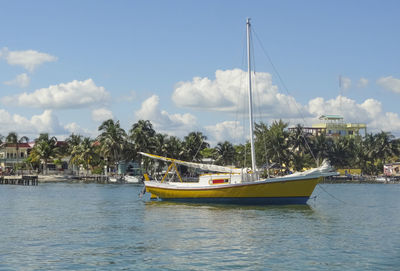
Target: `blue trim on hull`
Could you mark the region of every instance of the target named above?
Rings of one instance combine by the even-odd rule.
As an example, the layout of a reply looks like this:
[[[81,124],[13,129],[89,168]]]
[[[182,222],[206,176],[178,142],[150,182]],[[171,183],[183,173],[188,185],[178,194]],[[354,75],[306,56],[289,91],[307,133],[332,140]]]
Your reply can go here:
[[[230,204],[253,205],[278,205],[301,204],[305,204],[310,197],[250,197],[246,198],[243,197],[239,198],[172,198],[160,199],[166,201],[181,202],[192,203],[208,203]]]

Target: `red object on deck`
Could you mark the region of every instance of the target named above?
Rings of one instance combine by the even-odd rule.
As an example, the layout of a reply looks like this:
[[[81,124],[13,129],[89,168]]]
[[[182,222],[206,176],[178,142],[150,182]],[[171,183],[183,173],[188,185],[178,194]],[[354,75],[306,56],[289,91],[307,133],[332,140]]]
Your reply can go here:
[[[211,182],[214,184],[218,184],[228,182],[228,179],[216,179]]]

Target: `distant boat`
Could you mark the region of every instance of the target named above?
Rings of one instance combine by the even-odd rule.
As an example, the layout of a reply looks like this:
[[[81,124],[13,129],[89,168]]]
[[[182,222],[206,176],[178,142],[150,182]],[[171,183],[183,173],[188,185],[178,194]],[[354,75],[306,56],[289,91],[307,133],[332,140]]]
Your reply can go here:
[[[108,177],[108,182],[111,183],[121,183],[123,182],[123,178],[119,176],[112,176]]]
[[[375,180],[376,182],[380,182],[385,183],[391,179],[384,176],[378,176],[380,177],[376,177]]]
[[[317,184],[321,181],[323,177],[337,175],[326,160],[320,167],[280,177],[263,179],[259,179],[259,173],[256,167],[254,143],[253,126],[252,92],[251,83],[250,48],[250,20],[248,19],[246,24],[247,30],[248,83],[250,130],[251,155],[252,161],[252,168],[235,168],[189,162],[179,160],[146,153],[140,153],[144,156],[170,163],[169,167],[161,181],[150,180],[145,174],[145,189],[152,194],[152,198],[157,198],[165,200],[184,202],[217,203],[252,204],[305,204],[309,198]],[[197,182],[184,182],[180,175],[176,165],[183,165],[189,167],[215,172],[210,174],[204,174],[200,175]],[[168,180],[171,169],[175,171],[178,181]]]
[[[125,182],[127,183],[138,184],[142,182],[142,176],[134,175],[126,175],[123,177]]]
[[[125,175],[124,174],[124,179],[125,183],[130,183],[135,184],[142,183],[143,181],[143,172],[139,165],[134,163],[134,164],[129,166],[127,171]]]

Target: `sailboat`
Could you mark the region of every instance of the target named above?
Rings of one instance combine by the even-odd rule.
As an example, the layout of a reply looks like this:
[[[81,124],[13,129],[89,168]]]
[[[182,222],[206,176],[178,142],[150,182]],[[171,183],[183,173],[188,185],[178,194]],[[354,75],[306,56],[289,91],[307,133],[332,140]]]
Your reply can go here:
[[[144,183],[146,192],[150,192],[153,198],[164,200],[182,202],[209,203],[257,204],[305,204],[314,190],[317,184],[321,181],[323,177],[337,175],[326,160],[320,167],[307,170],[303,172],[298,172],[288,175],[271,178],[260,178],[256,166],[253,129],[252,89],[251,82],[250,47],[250,19],[247,19],[246,25],[247,35],[248,84],[249,115],[250,129],[250,142],[251,148],[252,168],[237,168],[190,162],[169,158],[147,153],[139,153],[142,155],[154,159],[170,163],[169,167],[160,181],[152,180],[145,173],[145,181]],[[178,170],[177,165],[181,165],[213,173],[201,174],[196,182],[184,182]],[[170,176],[172,171],[179,181],[174,181]]]

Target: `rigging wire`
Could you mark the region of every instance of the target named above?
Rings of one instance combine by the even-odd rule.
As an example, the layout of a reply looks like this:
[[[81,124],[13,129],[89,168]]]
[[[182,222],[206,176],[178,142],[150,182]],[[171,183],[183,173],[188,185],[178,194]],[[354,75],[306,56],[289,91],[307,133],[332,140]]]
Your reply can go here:
[[[253,81],[252,85],[254,90],[256,90],[252,93],[256,95],[257,99],[254,100],[259,101],[261,101],[260,92],[257,88],[258,87],[257,83],[256,62],[256,58],[254,53],[252,55],[252,62],[253,66],[251,70],[253,71]],[[268,153],[267,146],[266,137],[263,133],[262,140],[262,144],[264,148],[266,165],[270,164],[269,163],[268,158]],[[255,102],[255,105],[258,115],[256,113],[255,118],[259,120],[261,125],[262,123],[262,116],[263,116],[260,103],[256,104]],[[255,42],[251,42],[251,50],[254,52],[254,43]],[[250,33],[250,37],[251,41],[253,41],[253,36],[251,31]],[[269,176],[269,170],[267,170],[268,178]]]
[[[283,88],[289,96],[291,96],[289,91],[280,74],[277,69],[273,63],[271,58],[266,50],[257,34],[253,27],[253,31],[259,43],[262,50],[269,62],[273,70],[280,82]],[[304,134],[303,130],[301,130],[301,135],[303,139],[315,162],[317,162],[317,160]],[[302,119],[304,124],[306,123],[305,118],[302,112],[299,108],[296,102],[294,104],[298,112]]]
[[[238,128],[238,123],[243,123],[243,133],[244,135],[246,130],[245,119],[244,114],[240,114],[239,112],[239,108],[245,108],[246,106],[245,100],[244,98],[245,94],[242,90],[244,89],[244,81],[245,77],[244,76],[240,76],[239,88],[238,95],[236,95],[236,99],[237,109],[235,113],[234,138],[236,143],[240,144],[241,140],[239,139],[242,139],[240,133],[237,132],[239,127]],[[240,69],[240,74],[242,74],[241,71],[245,70],[246,56],[247,52],[246,51],[246,38],[245,31],[244,31],[242,43],[243,46]],[[243,167],[245,167],[247,161],[246,156],[247,151],[246,147],[246,143],[243,144],[244,148],[244,154],[238,162],[243,162]],[[241,120],[238,119],[241,117]]]

